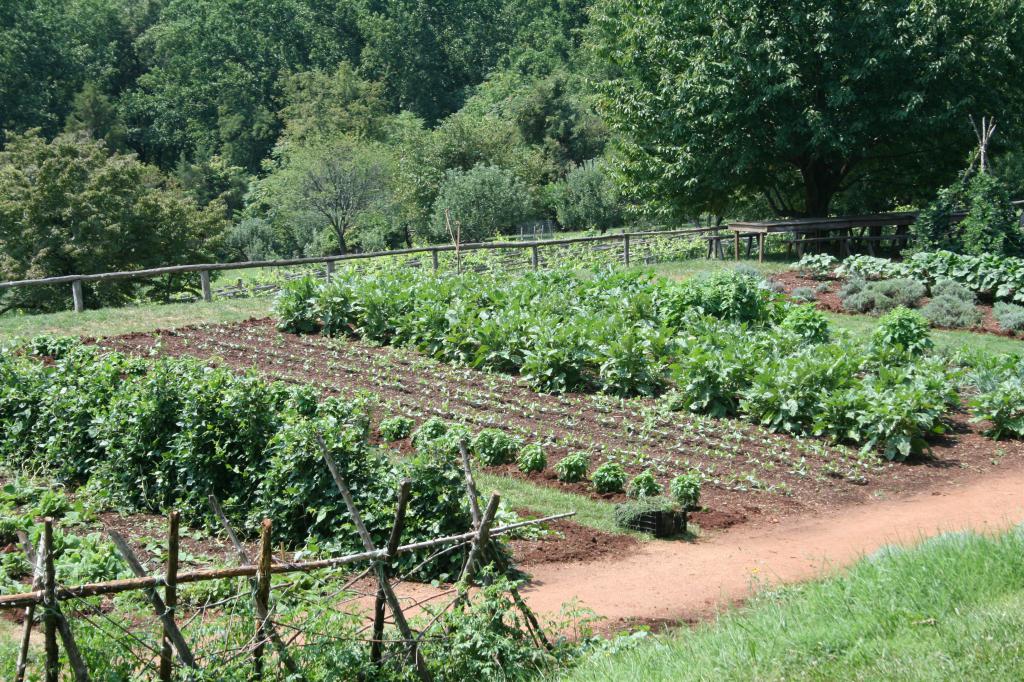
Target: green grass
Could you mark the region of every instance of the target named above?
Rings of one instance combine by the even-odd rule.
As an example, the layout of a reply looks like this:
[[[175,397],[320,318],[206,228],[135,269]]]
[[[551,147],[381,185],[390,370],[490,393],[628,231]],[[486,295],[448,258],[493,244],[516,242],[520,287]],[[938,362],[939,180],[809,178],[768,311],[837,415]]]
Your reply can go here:
[[[716,622],[667,636],[647,639],[629,650],[596,654],[561,679],[573,682],[616,680],[672,681],[697,680],[1024,680],[1024,532],[1018,530],[993,538],[970,534],[953,534],[930,540],[911,550],[888,548],[868,557],[839,577],[764,593],[744,608],[725,614]]]
[[[539,486],[520,479],[479,472],[475,474],[480,492],[486,496],[492,491],[498,491],[508,509],[519,509],[526,508],[545,516],[575,511],[576,515],[572,520],[581,525],[609,533],[629,534],[616,526],[614,519],[614,504],[596,501],[584,496],[565,492],[544,486]]]
[[[938,351],[957,351],[966,346],[973,352],[993,355],[1011,353],[1024,353],[1024,341],[1018,339],[967,331],[931,330],[931,336]],[[858,339],[868,339],[878,324],[879,318],[871,315],[850,315],[834,313],[826,313],[831,323],[836,327],[848,330]]]
[[[26,338],[45,333],[98,337],[116,335],[131,332],[143,332],[202,323],[230,323],[256,316],[269,316],[272,299],[267,297],[250,299],[216,300],[211,303],[155,304],[96,310],[88,310],[80,314],[70,312],[36,315],[7,314],[0,317],[0,340],[19,337]]]
[[[659,264],[646,268],[671,279],[685,279],[694,276],[726,270],[736,269],[737,267],[752,268],[766,275],[782,272],[788,269],[790,261],[782,259],[769,259],[762,263],[749,259],[737,261],[729,260],[717,260],[702,258],[685,260]]]

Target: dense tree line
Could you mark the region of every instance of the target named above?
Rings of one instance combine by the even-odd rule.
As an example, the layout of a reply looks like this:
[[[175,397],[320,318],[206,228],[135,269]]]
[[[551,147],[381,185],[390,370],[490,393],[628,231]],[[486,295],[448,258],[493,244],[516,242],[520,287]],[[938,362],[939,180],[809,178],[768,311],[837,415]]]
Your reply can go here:
[[[467,237],[484,238],[530,220],[555,219],[567,229],[606,229],[632,220],[677,221],[703,215],[752,217],[882,209],[924,202],[955,180],[973,143],[967,114],[995,116],[1001,123],[991,166],[1021,187],[1024,165],[1016,150],[1024,99],[1015,85],[1023,74],[1021,0],[905,0],[795,3],[628,0],[24,0],[0,4],[0,243],[5,254],[0,279],[150,264],[143,256],[126,257],[120,244],[94,247],[88,260],[63,246],[60,258],[33,253],[32,233],[63,244],[79,229],[76,219],[31,208],[43,196],[71,202],[80,190],[110,181],[107,166],[131,167],[145,179],[141,187],[177,207],[183,235],[210,235],[200,250],[136,247],[166,261],[211,257],[236,259],[387,248],[422,241],[448,241],[453,221]],[[32,166],[36,157],[88,159],[69,190]],[[113,199],[91,219],[120,226]]]

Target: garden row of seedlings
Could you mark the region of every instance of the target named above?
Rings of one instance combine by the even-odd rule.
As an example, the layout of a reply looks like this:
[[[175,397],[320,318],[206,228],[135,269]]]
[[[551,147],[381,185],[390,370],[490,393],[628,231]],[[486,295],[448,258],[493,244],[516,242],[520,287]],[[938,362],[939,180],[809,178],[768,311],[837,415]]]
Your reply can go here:
[[[304,562],[279,562],[272,557],[272,520],[263,519],[257,559],[255,565],[229,523],[214,495],[209,500],[212,512],[220,520],[239,560],[236,567],[178,572],[180,515],[174,510],[169,515],[165,574],[148,575],[126,539],[115,530],[106,531],[136,577],[76,586],[59,586],[55,578],[52,519],[45,518],[38,553],[32,549],[26,533],[18,533],[34,572],[32,592],[0,596],[0,610],[24,609],[24,626],[14,682],[23,682],[27,673],[29,645],[36,608],[41,605],[45,645],[45,681],[55,682],[60,678],[59,638],[76,681],[90,680],[89,673],[60,602],[133,591],[143,591],[162,627],[162,647],[157,661],[139,659],[141,671],[156,664],[161,682],[173,680],[175,664],[196,671],[199,665],[176,620],[177,588],[180,584],[249,577],[255,615],[254,635],[249,644],[254,679],[262,679],[266,666],[264,653],[267,646],[272,646],[279,662],[295,680],[303,676],[289,652],[287,643],[276,628],[270,604],[271,575],[303,573],[367,562],[376,582],[372,637],[369,642],[371,661],[382,666],[384,641],[402,642],[406,665],[412,666],[421,681],[433,679],[418,645],[446,611],[466,608],[479,567],[491,563],[501,574],[509,571],[503,555],[491,544],[494,537],[522,528],[572,516],[572,512],[492,527],[501,498],[494,492],[483,510],[471,470],[468,448],[464,442],[459,443],[473,524],[473,531],[405,545],[400,544],[410,492],[410,481],[402,481],[398,491],[398,503],[387,547],[376,547],[361,517],[347,483],[334,462],[323,439],[318,435],[322,456],[342,496],[365,549],[362,553]],[[394,589],[402,579],[391,574],[390,560],[403,554],[440,548],[443,553],[467,546],[471,546],[452,600],[421,630],[414,633]],[[537,618],[514,585],[510,594],[536,646],[552,648]],[[384,638],[387,610],[401,638],[397,640]],[[138,641],[129,631],[124,632],[128,639]],[[304,633],[296,632],[291,642]]]

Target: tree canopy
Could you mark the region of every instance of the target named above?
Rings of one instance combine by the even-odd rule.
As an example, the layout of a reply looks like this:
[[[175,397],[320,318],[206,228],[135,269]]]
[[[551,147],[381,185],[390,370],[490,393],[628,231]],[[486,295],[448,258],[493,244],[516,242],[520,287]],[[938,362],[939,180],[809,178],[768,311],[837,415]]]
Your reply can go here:
[[[967,122],[969,114],[994,116],[1010,127],[1019,126],[1022,110],[1021,77],[1024,73],[1024,21],[1019,0],[886,0],[775,2],[763,0],[602,0],[596,11],[594,47],[609,75],[602,108],[620,138],[627,189],[634,199],[662,212],[727,211],[736,193],[762,195],[778,214],[825,216],[837,194],[854,191],[865,208],[884,208],[951,179],[973,141]]]

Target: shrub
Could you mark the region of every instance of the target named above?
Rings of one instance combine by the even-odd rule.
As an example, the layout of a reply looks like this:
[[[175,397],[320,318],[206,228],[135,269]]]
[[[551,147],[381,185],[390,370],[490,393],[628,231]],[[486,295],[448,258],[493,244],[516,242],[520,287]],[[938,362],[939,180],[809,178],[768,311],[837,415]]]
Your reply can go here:
[[[517,460],[518,468],[524,473],[541,472],[547,467],[547,458],[543,447],[539,444],[534,443],[526,446],[521,450]]]
[[[412,439],[413,446],[417,449],[425,448],[428,444],[439,439],[447,434],[449,430],[449,423],[438,417],[431,417],[425,421],[413,432]]]
[[[790,298],[798,302],[805,303],[816,301],[817,296],[816,291],[810,287],[796,287],[790,294]]]
[[[452,228],[459,222],[461,229],[461,239],[463,243],[479,242],[506,232],[532,215],[534,211],[530,189],[509,171],[495,166],[479,164],[468,170],[452,169],[447,171],[435,201],[429,236],[432,242],[451,242],[444,211],[449,211]]]
[[[780,327],[794,333],[808,343],[827,343],[830,337],[830,329],[828,321],[823,314],[810,305],[792,307],[781,322]]]
[[[498,429],[482,429],[472,441],[472,450],[480,461],[487,466],[497,466],[513,461],[522,444],[519,440]]]
[[[922,314],[934,325],[947,328],[964,328],[977,326],[981,321],[982,315],[974,303],[952,295],[945,294],[932,299],[922,310]]]
[[[591,475],[591,481],[593,482],[595,491],[600,494],[613,493],[619,493],[623,492],[627,477],[625,469],[618,462],[608,462],[602,463]]]
[[[386,441],[393,442],[401,440],[410,436],[414,425],[414,421],[407,417],[399,415],[384,419],[380,422],[379,429],[380,436]]]
[[[932,348],[933,344],[929,331],[928,321],[918,312],[899,307],[883,317],[872,336],[872,344],[875,348],[901,350],[913,356],[917,356]]]
[[[613,179],[603,163],[592,160],[572,168],[567,174],[564,180],[552,186],[552,201],[559,223],[567,229],[572,230],[596,229],[603,233],[607,229],[622,223],[623,215],[618,189]]]
[[[929,288],[932,298],[950,297],[958,299],[972,304],[976,303],[977,298],[975,293],[962,284],[954,280],[945,278],[940,278]]]
[[[1002,330],[1014,332],[1024,331],[1024,306],[1002,302],[998,302],[994,305],[993,314]]]
[[[688,279],[666,292],[664,303],[666,322],[678,328],[689,312],[696,309],[704,314],[723,320],[738,322],[769,323],[778,319],[783,312],[783,305],[776,294],[763,287],[760,280],[749,275],[731,271],[724,271],[707,276]]]
[[[648,470],[637,475],[630,481],[627,493],[629,497],[636,499],[639,498],[653,497],[661,494],[662,488],[655,478],[652,472]]]
[[[589,468],[589,455],[585,452],[574,452],[567,455],[557,462],[554,467],[558,480],[569,483],[582,481],[585,477]]]
[[[701,489],[702,478],[699,471],[692,471],[675,477],[670,483],[669,489],[672,497],[681,508],[686,509],[692,509],[697,507],[699,502]]]
[[[926,292],[925,286],[919,281],[907,278],[867,282],[858,279],[850,281],[840,289],[839,294],[845,309],[854,312],[865,313],[869,312],[884,313],[898,307],[914,307]]]
[[[298,334],[309,334],[317,332],[320,328],[318,307],[319,289],[318,282],[312,277],[304,277],[288,283],[282,289],[275,301],[273,311],[278,318],[277,328],[282,331]]]

